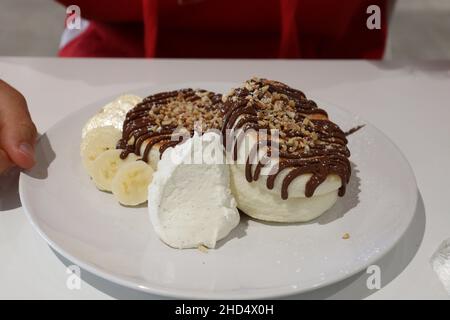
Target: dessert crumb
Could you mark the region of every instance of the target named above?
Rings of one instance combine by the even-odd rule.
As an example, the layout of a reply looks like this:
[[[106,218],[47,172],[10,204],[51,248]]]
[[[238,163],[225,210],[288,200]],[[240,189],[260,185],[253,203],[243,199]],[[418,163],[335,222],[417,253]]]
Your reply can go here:
[[[344,233],[344,236],[343,234],[342,239],[346,240],[350,238],[350,234],[348,233]]]
[[[209,252],[208,251],[208,248],[207,247],[203,245],[199,245],[197,249],[202,252],[205,253]]]

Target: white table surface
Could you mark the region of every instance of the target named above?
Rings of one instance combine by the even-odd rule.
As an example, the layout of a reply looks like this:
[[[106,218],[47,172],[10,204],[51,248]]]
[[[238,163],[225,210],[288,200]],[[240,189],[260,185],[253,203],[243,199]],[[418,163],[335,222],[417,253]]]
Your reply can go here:
[[[366,284],[368,274],[362,273],[336,284],[304,294],[291,297],[297,299],[325,298],[334,299],[449,299],[447,293],[430,266],[429,259],[440,243],[450,236],[450,124],[450,61],[415,63],[344,61],[215,60],[144,60],[29,58],[0,58],[0,77],[20,90],[27,98],[31,113],[41,133],[70,113],[96,100],[156,84],[195,81],[214,81],[239,82],[255,75],[280,80],[305,91],[307,95],[357,113],[385,132],[400,148],[409,160],[417,178],[420,195],[415,218],[407,233],[393,250],[376,263],[381,269],[382,289],[368,290]],[[158,297],[131,290],[106,281],[82,270],[81,275],[82,281],[80,290],[69,290],[66,285],[67,277],[66,268],[71,262],[56,254],[34,230],[24,214],[17,191],[17,171],[0,178],[0,298],[53,299],[99,299],[122,298],[150,299]]]

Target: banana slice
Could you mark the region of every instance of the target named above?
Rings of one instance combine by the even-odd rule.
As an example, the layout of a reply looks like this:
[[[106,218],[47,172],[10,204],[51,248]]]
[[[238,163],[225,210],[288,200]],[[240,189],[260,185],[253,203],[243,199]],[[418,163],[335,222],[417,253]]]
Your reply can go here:
[[[112,181],[112,192],[116,198],[121,204],[131,206],[138,205],[147,201],[148,191],[148,187],[153,178],[153,169],[148,164],[143,161],[135,161],[127,163],[120,167]]]
[[[102,153],[97,157],[93,163],[92,178],[94,182],[98,189],[105,191],[111,191],[111,187],[112,181],[117,172],[125,163],[138,160],[138,156],[134,154],[129,154],[126,159],[121,159],[120,155],[123,150],[117,149],[112,149],[106,151]]]
[[[142,101],[142,98],[134,95],[123,95],[118,97],[103,107],[100,111],[87,121],[85,125],[82,130],[82,139],[86,136],[88,132],[98,127],[113,126],[119,130],[122,130],[123,123],[125,119],[127,112],[140,102]]]
[[[111,149],[115,149],[118,141],[121,137],[121,131],[117,129],[112,126],[106,126],[93,129],[90,131],[88,133],[82,141],[80,147],[80,152],[82,160],[83,166],[91,177],[94,168],[93,164],[97,157],[102,153],[106,151]]]

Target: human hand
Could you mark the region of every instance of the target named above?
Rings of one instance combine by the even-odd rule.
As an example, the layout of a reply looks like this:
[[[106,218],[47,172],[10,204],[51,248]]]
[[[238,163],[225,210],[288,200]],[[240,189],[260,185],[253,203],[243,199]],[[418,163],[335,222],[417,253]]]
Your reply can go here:
[[[4,172],[11,167],[16,166],[26,169],[30,168],[35,164],[34,151],[34,147],[37,135],[37,131],[28,111],[27,104],[23,95],[5,82],[0,79],[0,173]]]

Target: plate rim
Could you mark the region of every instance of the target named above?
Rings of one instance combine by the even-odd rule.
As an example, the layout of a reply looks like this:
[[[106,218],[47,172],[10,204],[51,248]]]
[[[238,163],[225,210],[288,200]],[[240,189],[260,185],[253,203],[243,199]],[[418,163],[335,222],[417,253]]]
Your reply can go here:
[[[355,275],[382,258],[395,247],[412,224],[418,201],[418,190],[417,181],[412,166],[400,148],[386,134],[364,118],[340,106],[312,97],[319,104],[323,103],[356,118],[385,138],[399,154],[406,165],[406,169],[409,173],[413,183],[412,187],[415,191],[410,202],[414,204],[411,209],[409,220],[393,237],[393,241],[379,252],[374,254],[368,259],[355,267],[350,267],[346,274],[338,274],[314,286],[293,289],[287,285],[270,289],[271,293],[267,293],[265,288],[260,294],[256,290],[249,292],[242,292],[230,290],[224,291],[201,291],[197,289],[184,289],[153,287],[140,285],[132,281],[124,279],[112,273],[74,256],[52,240],[46,233],[35,218],[34,210],[25,195],[24,185],[27,174],[30,170],[21,171],[19,179],[19,193],[22,206],[28,219],[35,230],[47,243],[53,249],[71,262],[94,275],[109,281],[131,289],[168,298],[195,299],[261,299],[286,297],[308,292],[332,285]],[[174,82],[158,84],[154,84],[144,87],[128,90],[126,94],[134,94],[145,89],[149,92],[167,90],[184,87],[206,86],[206,87],[231,85],[236,86],[236,82],[200,82]],[[106,101],[111,101],[124,92],[97,100],[69,113],[49,127],[41,137],[61,125],[65,120],[86,109],[90,109],[95,104],[102,105]]]

